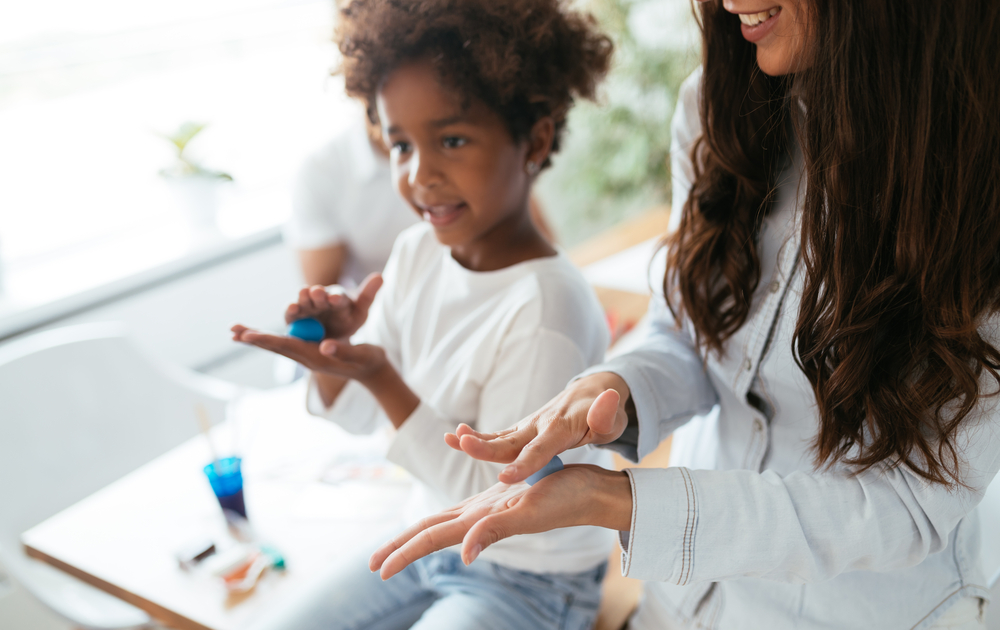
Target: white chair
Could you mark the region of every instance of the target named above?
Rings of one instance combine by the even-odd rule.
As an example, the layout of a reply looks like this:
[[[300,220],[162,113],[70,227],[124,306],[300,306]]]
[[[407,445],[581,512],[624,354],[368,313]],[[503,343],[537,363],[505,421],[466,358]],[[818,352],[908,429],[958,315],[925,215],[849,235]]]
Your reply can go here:
[[[1000,630],[1000,475],[998,475],[989,486],[985,495],[978,507],[980,523],[981,543],[981,556],[984,572],[993,600],[987,614],[987,630]]]
[[[15,580],[55,612],[79,627],[105,630],[144,627],[152,622],[145,612],[23,554],[19,534],[197,434],[195,404],[202,404],[213,419],[223,417],[226,402],[238,395],[238,387],[173,366],[163,365],[143,354],[130,343],[121,324],[89,324],[47,331],[0,346],[0,561]]]

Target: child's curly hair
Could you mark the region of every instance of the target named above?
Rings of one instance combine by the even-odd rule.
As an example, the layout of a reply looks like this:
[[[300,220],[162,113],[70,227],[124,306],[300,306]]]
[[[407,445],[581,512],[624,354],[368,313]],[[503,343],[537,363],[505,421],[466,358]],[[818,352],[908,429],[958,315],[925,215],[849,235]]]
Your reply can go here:
[[[372,123],[378,124],[375,97],[383,79],[397,67],[419,59],[431,60],[444,80],[468,98],[478,98],[501,116],[515,141],[525,140],[536,121],[550,115],[556,124],[551,152],[558,151],[567,116],[575,96],[594,99],[597,85],[609,69],[613,45],[610,39],[598,31],[593,16],[570,11],[563,0],[352,0],[342,10],[335,38],[344,59],[339,71],[344,73],[347,93],[363,102]]]

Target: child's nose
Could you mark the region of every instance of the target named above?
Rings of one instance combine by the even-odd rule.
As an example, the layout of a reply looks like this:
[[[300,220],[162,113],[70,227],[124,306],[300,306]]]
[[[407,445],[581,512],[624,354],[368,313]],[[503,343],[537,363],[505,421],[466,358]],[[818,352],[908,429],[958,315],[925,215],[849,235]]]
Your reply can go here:
[[[411,188],[431,188],[441,183],[442,179],[442,174],[436,163],[430,155],[425,155],[415,152],[410,161],[409,184]]]

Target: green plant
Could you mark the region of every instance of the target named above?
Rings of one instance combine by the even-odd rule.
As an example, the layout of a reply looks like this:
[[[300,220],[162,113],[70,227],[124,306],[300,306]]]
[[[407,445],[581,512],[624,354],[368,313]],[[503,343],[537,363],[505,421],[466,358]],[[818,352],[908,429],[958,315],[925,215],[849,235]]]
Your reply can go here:
[[[656,48],[641,43],[629,27],[629,12],[643,2],[639,0],[588,0],[583,6],[593,13],[616,46],[614,62],[600,103],[580,102],[570,114],[565,145],[556,158],[554,167],[539,183],[539,192],[564,244],[571,245],[625,218],[670,201],[670,121],[681,82],[699,63],[697,51]]]
[[[185,152],[191,142],[207,125],[203,123],[188,121],[183,123],[172,134],[157,134],[170,142],[175,150],[175,156],[176,160],[173,166],[160,170],[160,175],[169,178],[192,177],[202,177],[210,179],[217,179],[223,181],[232,181],[232,177],[228,173],[207,169],[187,156]]]

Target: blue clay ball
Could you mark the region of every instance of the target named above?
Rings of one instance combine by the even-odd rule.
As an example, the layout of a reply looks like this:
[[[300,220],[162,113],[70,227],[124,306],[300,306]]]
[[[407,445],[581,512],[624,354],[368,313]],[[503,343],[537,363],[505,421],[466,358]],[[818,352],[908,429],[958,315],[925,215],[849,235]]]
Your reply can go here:
[[[319,343],[325,337],[325,330],[322,324],[314,318],[306,318],[295,321],[288,327],[288,335],[309,342]]]
[[[527,478],[526,481],[529,485],[533,485],[545,477],[551,474],[559,471],[563,469],[563,463],[558,456],[554,456],[544,467]]]

